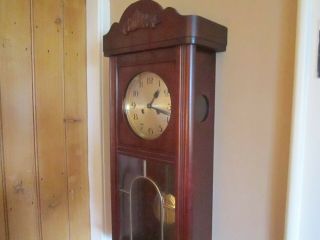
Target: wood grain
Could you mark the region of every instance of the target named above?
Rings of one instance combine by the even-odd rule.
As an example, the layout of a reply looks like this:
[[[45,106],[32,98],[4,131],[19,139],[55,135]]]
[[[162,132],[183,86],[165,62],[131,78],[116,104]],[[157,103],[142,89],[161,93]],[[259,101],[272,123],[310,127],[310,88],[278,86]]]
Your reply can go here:
[[[3,152],[2,137],[2,133],[1,108],[1,104],[0,105],[0,239],[8,240],[8,236],[7,235],[8,231],[7,224],[7,218],[6,214],[7,214],[6,210],[5,185],[5,181],[4,183],[5,178],[3,164]],[[1,96],[0,95],[0,100],[1,100]]]
[[[85,1],[25,0],[5,0],[0,3],[1,20],[0,27],[0,51],[1,55],[0,78],[0,178],[0,239],[47,240],[66,239],[85,240],[90,239],[89,202],[87,151],[86,73],[86,8]]]
[[[87,132],[86,89],[86,8],[85,1],[72,0],[64,1],[64,63],[65,91],[65,105],[66,131],[66,148],[67,152],[69,200],[70,228],[70,240],[90,240],[89,204],[88,168],[87,157]]]
[[[34,19],[35,69],[35,86],[36,94],[38,153],[39,169],[42,229],[44,240],[69,239],[68,189],[68,183],[65,140],[64,107],[64,82],[63,49],[63,2],[54,0],[33,0]]]
[[[8,221],[8,228],[10,239],[15,239],[34,240],[39,239],[38,212],[37,205],[35,174],[35,164],[33,124],[32,71],[31,48],[31,22],[30,1],[5,0],[0,3],[1,15],[1,49],[1,64],[0,73],[1,79],[0,83],[3,136],[4,172],[5,171],[6,194]]]

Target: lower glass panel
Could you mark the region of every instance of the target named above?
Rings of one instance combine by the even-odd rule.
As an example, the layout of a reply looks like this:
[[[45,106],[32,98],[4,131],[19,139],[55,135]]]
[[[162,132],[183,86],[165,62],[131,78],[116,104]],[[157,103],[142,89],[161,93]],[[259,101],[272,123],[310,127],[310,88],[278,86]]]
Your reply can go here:
[[[174,168],[171,164],[160,163],[153,161],[149,161],[122,155],[118,155],[119,167],[119,182],[120,204],[120,240],[173,240],[175,235],[175,214],[176,210],[174,180]]]

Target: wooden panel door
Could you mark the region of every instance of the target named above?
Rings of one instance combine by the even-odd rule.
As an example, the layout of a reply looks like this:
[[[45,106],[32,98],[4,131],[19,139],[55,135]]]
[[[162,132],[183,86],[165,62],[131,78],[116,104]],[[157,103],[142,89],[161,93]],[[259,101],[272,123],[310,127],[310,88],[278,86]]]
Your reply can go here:
[[[0,173],[0,240],[90,240],[88,169],[87,156],[86,67],[86,2],[77,0],[1,0],[0,5],[0,54],[1,59],[0,70]]]
[[[3,165],[3,154],[2,135],[2,127],[1,116],[0,119],[0,239],[8,240],[7,239],[7,230],[6,213],[5,209],[6,209],[5,205],[6,205],[5,191],[5,187],[4,178],[5,180]],[[1,115],[1,103],[0,105],[0,117]],[[0,98],[1,100],[1,95]]]
[[[34,26],[34,40],[35,50],[34,54],[35,64],[35,86],[37,133],[37,145],[39,166],[40,188],[41,213],[42,231],[44,240],[68,239],[69,235],[68,194],[68,177],[66,157],[66,144],[64,120],[64,80],[63,51],[63,2],[54,0],[33,0]]]
[[[1,2],[0,8],[1,10],[1,38],[2,44],[0,49],[1,55],[0,80],[2,120],[3,158],[5,179],[8,225],[8,232],[11,239],[37,240],[40,236],[38,216],[38,209],[36,183],[36,167],[34,143],[33,98],[31,38],[31,25],[30,20],[31,14],[29,1],[6,0]]]
[[[86,15],[86,10],[85,1],[73,0],[69,0],[64,2],[64,50],[65,54],[64,59],[65,97],[65,112],[66,138],[68,173],[69,179],[68,183],[69,197],[70,239],[75,240],[85,240],[90,238],[88,230],[90,226],[89,217],[89,190],[87,174],[88,170],[87,157],[87,129],[86,92]]]

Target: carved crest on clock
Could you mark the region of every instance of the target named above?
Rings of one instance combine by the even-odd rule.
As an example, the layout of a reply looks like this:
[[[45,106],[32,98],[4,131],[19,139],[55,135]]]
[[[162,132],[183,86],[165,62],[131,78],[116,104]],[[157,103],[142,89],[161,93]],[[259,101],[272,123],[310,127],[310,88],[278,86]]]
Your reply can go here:
[[[136,10],[132,15],[132,16],[128,18],[126,22],[124,24],[122,30],[123,34],[127,35],[130,32],[132,32],[139,29],[150,28],[155,28],[158,23],[159,25],[160,21],[158,15],[152,14],[144,13],[139,10]]]

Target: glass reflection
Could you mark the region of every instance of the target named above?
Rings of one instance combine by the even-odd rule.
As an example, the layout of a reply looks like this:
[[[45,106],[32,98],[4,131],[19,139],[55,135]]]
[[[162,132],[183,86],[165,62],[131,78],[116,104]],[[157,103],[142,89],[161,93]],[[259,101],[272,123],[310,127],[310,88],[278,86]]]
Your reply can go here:
[[[120,204],[120,240],[173,240],[175,235],[175,218],[176,204],[174,182],[174,168],[171,164],[160,163],[153,161],[148,161],[123,155],[119,155],[119,182]]]
[[[163,240],[163,228],[164,218],[163,199],[160,191],[158,187],[155,182],[150,179],[146,177],[141,176],[133,180],[130,191],[130,206],[131,240]],[[154,206],[157,206],[156,212],[159,212],[159,219],[157,219],[154,213]]]

